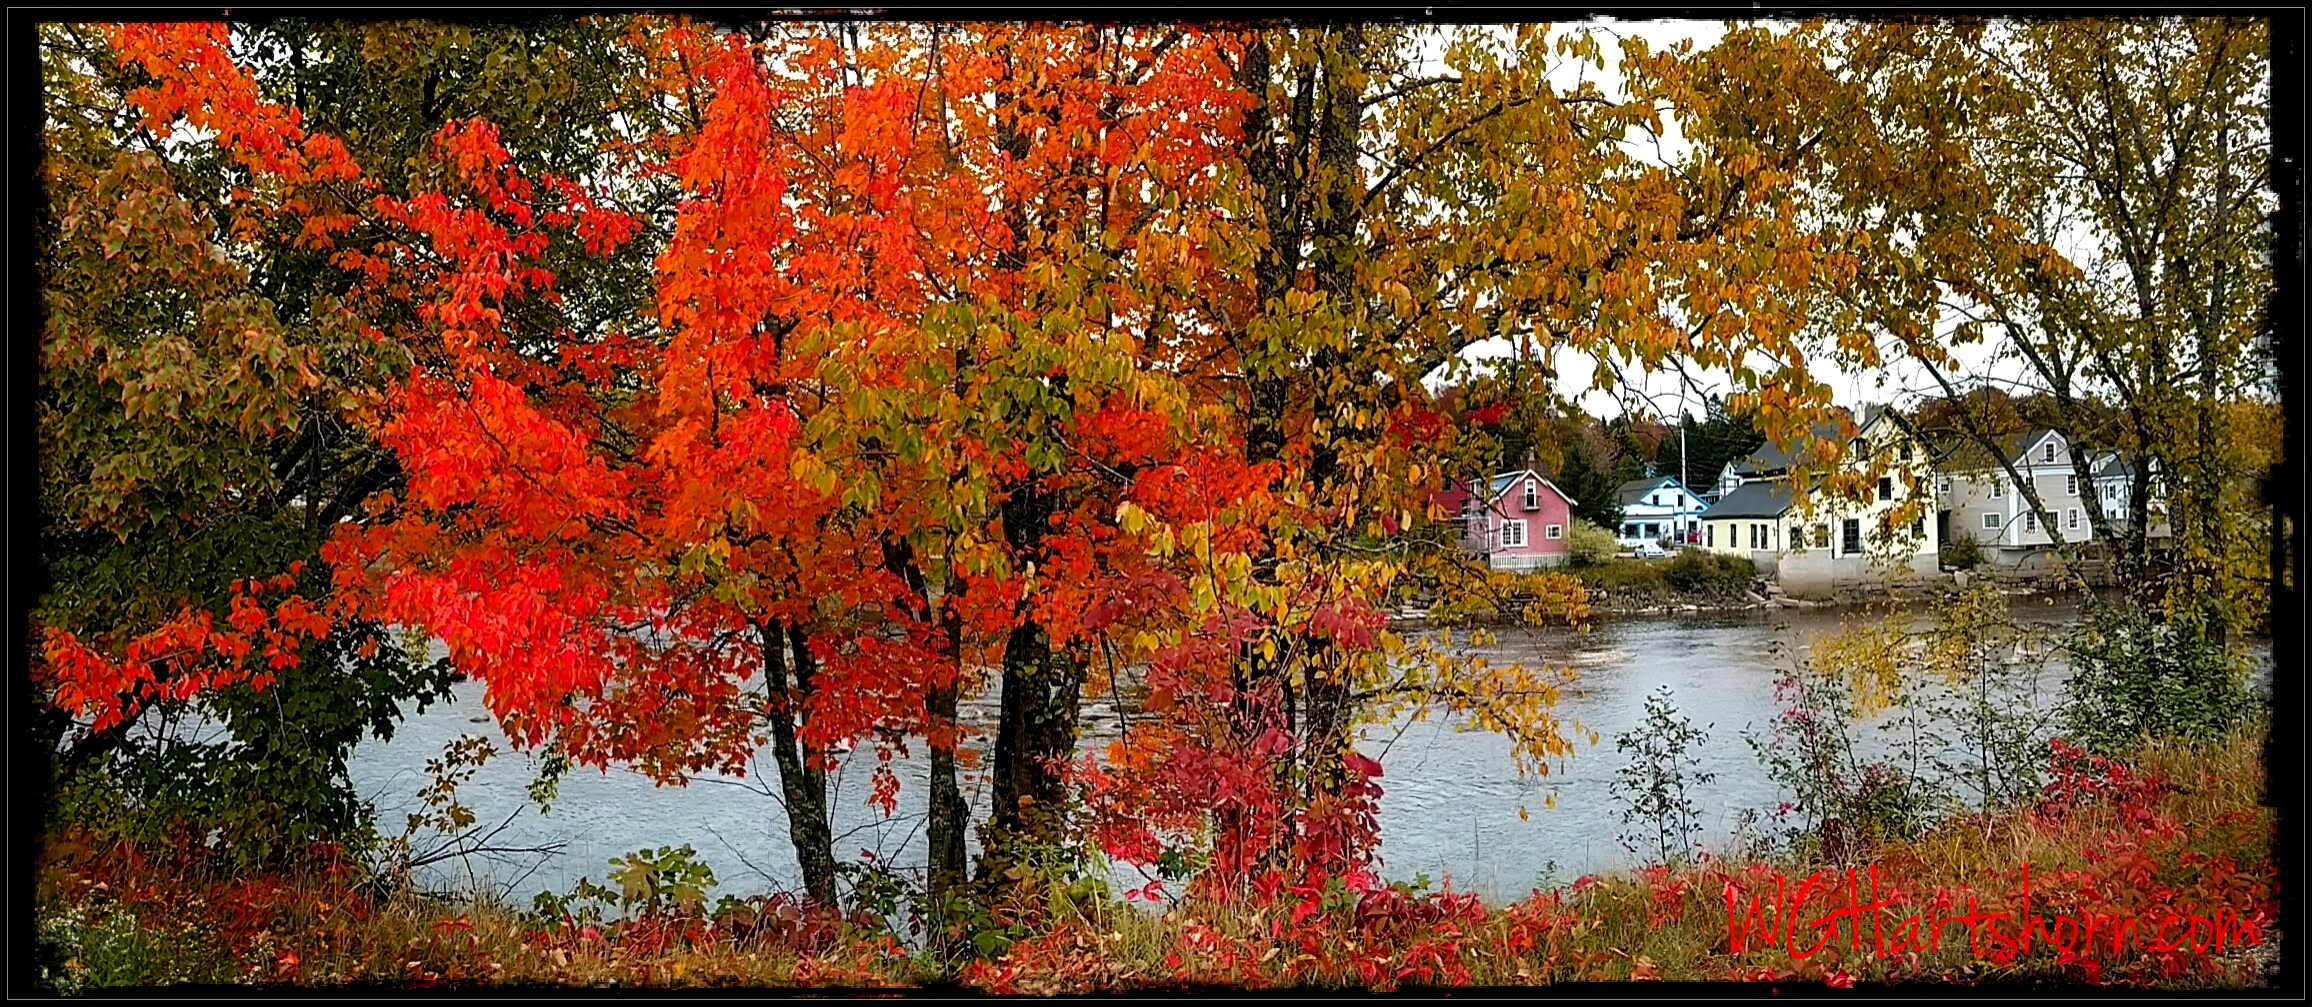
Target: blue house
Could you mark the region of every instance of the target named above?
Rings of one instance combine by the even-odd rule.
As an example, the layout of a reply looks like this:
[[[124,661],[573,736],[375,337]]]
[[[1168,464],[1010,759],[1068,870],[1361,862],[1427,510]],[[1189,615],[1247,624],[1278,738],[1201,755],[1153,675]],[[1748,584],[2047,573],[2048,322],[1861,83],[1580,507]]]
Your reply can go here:
[[[1616,538],[1623,546],[1633,546],[1643,542],[1691,544],[1699,540],[1700,516],[1709,504],[1674,477],[1662,476],[1626,482],[1618,489],[1623,519]]]

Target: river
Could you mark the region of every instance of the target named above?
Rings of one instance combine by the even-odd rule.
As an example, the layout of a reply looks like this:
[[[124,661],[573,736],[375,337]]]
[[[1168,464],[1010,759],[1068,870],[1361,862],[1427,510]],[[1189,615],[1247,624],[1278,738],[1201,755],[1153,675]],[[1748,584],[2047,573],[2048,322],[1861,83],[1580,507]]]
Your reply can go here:
[[[1608,784],[1625,761],[1613,739],[1640,722],[1648,693],[1668,685],[1678,709],[1709,734],[1697,751],[1712,780],[1689,788],[1709,848],[1731,843],[1746,812],[1769,813],[1782,798],[1742,734],[1767,731],[1776,712],[1775,679],[1815,638],[1854,616],[1834,610],[1787,610],[1626,618],[1601,621],[1588,633],[1505,631],[1480,653],[1497,664],[1513,660],[1573,668],[1577,680],[1556,708],[1578,750],[1541,777],[1519,780],[1505,739],[1438,719],[1370,728],[1360,746],[1385,766],[1380,812],[1384,877],[1410,882],[1420,875],[1498,900],[1632,863]],[[626,769],[570,771],[547,815],[526,799],[538,764],[510,747],[482,707],[479,682],[459,682],[453,699],[405,721],[389,743],[365,742],[350,763],[355,786],[380,812],[380,831],[395,836],[445,745],[466,734],[491,738],[500,753],[458,791],[484,824],[508,821],[496,843],[507,846],[565,845],[559,855],[475,858],[434,869],[423,880],[434,888],[491,888],[524,904],[541,889],[567,893],[580,876],[603,882],[609,858],[640,849],[688,845],[718,873],[720,894],[743,894],[800,887],[769,758],[745,778],[701,777],[686,787],[661,787]],[[924,863],[923,811],[926,777],[921,756],[895,764],[902,783],[898,813],[887,818],[867,805],[875,759],[862,747],[834,777],[838,859],[871,856],[902,867]],[[2059,626],[2078,622],[2078,606],[2062,600],[2017,599],[2017,616],[2027,622]],[[1091,703],[1086,709],[1086,744],[1099,744],[1115,730],[1115,710]],[[2051,709],[2067,670],[2053,660],[2036,686],[2038,704]],[[978,819],[986,809],[985,776],[967,773],[962,784]],[[993,723],[992,694],[965,708],[966,721]],[[1138,874],[1119,868],[1115,880],[1131,882]]]

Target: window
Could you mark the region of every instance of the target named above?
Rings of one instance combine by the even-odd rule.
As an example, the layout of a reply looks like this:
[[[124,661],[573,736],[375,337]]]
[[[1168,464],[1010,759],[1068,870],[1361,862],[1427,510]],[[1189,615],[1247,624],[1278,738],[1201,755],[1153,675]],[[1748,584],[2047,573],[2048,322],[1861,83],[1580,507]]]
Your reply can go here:
[[[1993,513],[1986,513],[1982,515],[1982,527],[1987,530],[1998,530],[2001,526],[2000,515]]]
[[[2053,440],[2051,439],[2043,443],[2042,450],[2042,462],[2051,463],[2055,461],[2056,457],[2056,446]]]
[[[1705,544],[1710,547],[1715,548],[1715,525],[1705,525]]]
[[[1635,523],[1626,523],[1622,529],[1622,538],[1637,538],[1637,526]]]
[[[2118,498],[2118,485],[2115,483],[2107,483],[2104,488],[2104,496],[2106,500],[2116,502]]]
[[[1563,538],[1563,525],[1557,524],[1550,524],[1545,526],[1545,537],[1550,540],[1559,540]]]
[[[1526,545],[1526,522],[1521,520],[1510,520],[1503,523],[1500,534],[1500,544],[1506,548],[1522,547]]]
[[[2027,532],[2033,532],[2037,531],[2037,516],[2036,511],[2026,511],[2023,516],[2024,520],[2024,530]]]
[[[1753,523],[1748,525],[1749,535],[1749,547],[1755,550],[1761,548],[1761,530],[1759,525]]]
[[[1861,527],[1859,519],[1851,518],[1844,520],[1842,531],[1842,550],[1844,554],[1851,555],[1862,551]]]
[[[1687,496],[1682,492],[1675,494],[1676,506],[1681,509],[1685,508],[1687,504]]]
[[[1924,520],[1923,515],[1915,516],[1911,524],[1910,534],[1915,539],[1924,537]]]
[[[2074,475],[2070,475],[2066,477],[2066,496],[2077,497],[2079,494],[2078,476]]]
[[[1525,487],[1525,501],[1524,506],[1526,510],[1539,510],[1538,484],[1529,480]]]
[[[1952,479],[1948,476],[1944,476],[1939,479],[1938,487],[1941,494],[1947,495],[1951,493],[1952,489]]]
[[[2066,528],[2075,530],[2080,527],[2081,515],[2079,508],[2069,508],[2066,512]]]
[[[1824,523],[1816,523],[1811,530],[1811,540],[1813,545],[1818,548],[1828,548],[1830,544],[1830,533],[1829,526]]]
[[[1990,495],[1991,499],[1999,499],[2004,497],[2005,493],[2004,480],[1995,477],[1992,481]]]
[[[1661,526],[1657,523],[1647,523],[1642,526],[1642,537],[1649,539],[1653,539],[1658,538],[1661,534],[1660,530]]]
[[[1648,506],[1660,506],[1659,499],[1659,494],[1651,494],[1648,498]]]
[[[1881,477],[1878,482],[1878,489],[1877,500],[1882,502],[1893,499],[1894,493],[1894,482],[1892,477]]]

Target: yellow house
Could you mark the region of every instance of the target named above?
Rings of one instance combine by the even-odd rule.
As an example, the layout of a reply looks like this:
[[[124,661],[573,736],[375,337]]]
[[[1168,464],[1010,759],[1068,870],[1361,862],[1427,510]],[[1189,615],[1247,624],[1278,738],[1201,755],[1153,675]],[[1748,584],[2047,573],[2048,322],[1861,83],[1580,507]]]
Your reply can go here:
[[[1730,489],[1702,517],[1704,550],[1763,559],[1808,553],[1833,559],[1876,560],[1931,570],[1938,551],[1933,472],[1926,449],[1907,433],[1886,407],[1865,407],[1863,423],[1849,435],[1847,422],[1819,425],[1812,433],[1816,440],[1844,439],[1840,474],[1862,479],[1866,484],[1860,500],[1831,495],[1816,481],[1809,494],[1810,512],[1800,512],[1789,487],[1794,456],[1769,445],[1746,461],[1727,466]]]

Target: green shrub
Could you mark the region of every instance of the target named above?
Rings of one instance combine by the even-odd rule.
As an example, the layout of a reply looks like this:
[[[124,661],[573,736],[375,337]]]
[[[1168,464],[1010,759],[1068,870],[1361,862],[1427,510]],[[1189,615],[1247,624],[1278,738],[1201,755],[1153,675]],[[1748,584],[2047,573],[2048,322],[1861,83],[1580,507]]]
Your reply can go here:
[[[1612,562],[1618,551],[1618,543],[1611,531],[1587,521],[1576,519],[1568,532],[1568,553],[1570,561],[1576,566],[1597,566]]]
[[[451,670],[447,660],[426,661],[421,647],[376,624],[354,622],[307,650],[298,664],[277,671],[275,684],[261,691],[242,683],[190,703],[170,703],[150,714],[164,729],[131,734],[98,759],[57,779],[47,824],[52,828],[82,828],[104,839],[154,843],[181,832],[207,838],[241,868],[301,857],[315,842],[335,842],[357,855],[368,851],[377,839],[370,811],[353,788],[346,766],[354,747],[365,738],[388,740],[411,698],[419,711],[450,696]]]
[[[1608,786],[1625,829],[1619,840],[1634,855],[1651,858],[1650,863],[1672,864],[1692,860],[1702,819],[1690,789],[1711,783],[1716,774],[1706,771],[1698,749],[1708,741],[1707,728],[1698,728],[1678,712],[1669,686],[1663,685],[1645,701],[1643,723],[1615,737],[1616,749],[1631,756]]]
[[[2069,701],[2063,722],[2072,739],[2098,755],[2117,755],[2145,740],[2201,741],[2219,737],[2255,711],[2244,668],[2231,661],[2221,646],[2206,640],[2204,617],[2190,612],[2163,621],[2127,607],[2099,607],[2089,630],[2066,647],[2076,672],[2065,688]]]
[[[1663,591],[1668,587],[1662,572],[1663,565],[1634,559],[1617,559],[1599,565],[1577,568],[1574,574],[1590,591],[1625,594]]]
[[[1940,553],[1940,566],[1953,570],[1972,570],[1982,565],[1985,560],[1984,550],[1980,542],[1970,534],[1961,533],[1942,542]]]
[[[1755,576],[1755,564],[1747,558],[1726,556],[1689,549],[1682,551],[1662,567],[1662,574],[1669,586],[1683,593],[1722,593],[1745,589]]]

